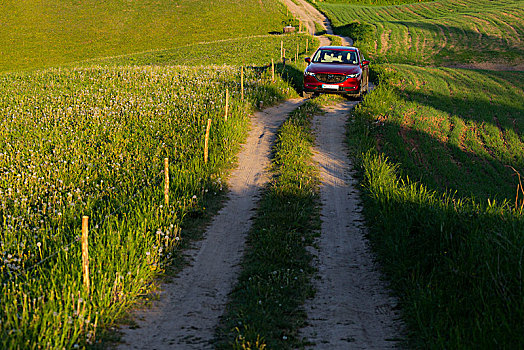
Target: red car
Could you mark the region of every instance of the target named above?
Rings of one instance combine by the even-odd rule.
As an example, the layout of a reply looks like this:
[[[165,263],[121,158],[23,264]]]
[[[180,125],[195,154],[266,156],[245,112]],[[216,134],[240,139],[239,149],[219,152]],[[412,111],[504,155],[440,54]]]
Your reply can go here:
[[[314,94],[323,93],[331,93],[351,95],[356,97],[360,97],[368,90],[369,76],[369,65],[370,61],[364,59],[363,55],[358,48],[353,47],[335,46],[322,46],[314,54],[312,58],[305,59],[308,65],[304,72],[304,84],[303,93],[304,97],[310,97]]]

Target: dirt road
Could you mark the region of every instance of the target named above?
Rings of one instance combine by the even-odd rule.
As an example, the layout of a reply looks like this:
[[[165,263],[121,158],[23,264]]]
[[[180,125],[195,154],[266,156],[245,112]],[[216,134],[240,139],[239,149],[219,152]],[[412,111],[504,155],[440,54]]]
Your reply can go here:
[[[316,292],[315,298],[305,304],[308,317],[308,326],[301,330],[301,335],[316,349],[383,349],[395,347],[395,343],[402,331],[402,326],[395,311],[396,300],[388,295],[388,289],[374,263],[374,258],[365,236],[366,231],[356,180],[351,174],[351,162],[347,155],[345,139],[345,128],[350,112],[358,102],[347,101],[325,109],[326,114],[315,117],[314,124],[317,131],[314,161],[318,164],[321,171],[322,226],[317,250],[313,252],[317,257],[315,265],[318,269],[318,278],[313,281]],[[321,21],[328,34],[333,34],[329,21],[303,0],[284,0],[293,13],[308,23]],[[350,38],[342,37],[343,45],[350,46],[354,43]]]
[[[159,300],[152,308],[135,314],[138,328],[124,328],[123,342],[118,349],[206,349],[213,348],[211,342],[220,317],[224,310],[228,295],[236,281],[239,270],[238,265],[243,254],[246,234],[251,227],[251,220],[259,192],[268,181],[267,167],[270,163],[270,153],[276,132],[289,113],[303,103],[303,99],[295,99],[255,114],[252,120],[252,127],[248,139],[239,156],[239,166],[232,174],[229,180],[230,196],[224,207],[215,218],[206,232],[202,241],[196,243],[195,249],[191,251],[193,263],[182,271],[174,282],[162,286]]]
[[[321,169],[322,227],[316,262],[320,279],[314,282],[317,292],[316,297],[305,305],[310,323],[301,333],[315,348],[338,349],[363,348],[387,348],[395,345],[391,340],[398,336],[400,327],[394,312],[395,300],[389,297],[375,267],[364,236],[365,231],[356,184],[350,173],[351,164],[344,145],[345,123],[349,113],[356,103],[348,101],[329,108],[326,115],[316,117],[315,124],[318,130],[315,160]],[[258,113],[252,118],[252,129],[243,151],[239,154],[239,167],[233,172],[229,182],[230,198],[207,230],[202,241],[197,242],[192,254],[192,264],[184,269],[173,283],[162,286],[159,300],[152,309],[135,313],[138,327],[124,329],[123,343],[119,349],[213,349],[212,342],[215,330],[239,271],[238,265],[243,255],[246,234],[252,225],[250,219],[260,191],[268,181],[267,167],[270,161],[270,150],[277,130],[289,113],[303,103],[303,99],[295,99]],[[283,0],[297,16],[303,19],[311,33],[315,33],[315,22],[332,32],[326,18],[303,0]],[[329,44],[329,39],[321,37],[321,45]],[[344,45],[352,45],[350,38],[344,38]]]
[[[282,0],[283,2],[294,16],[300,19],[305,25],[311,35],[317,35],[317,28],[322,28],[327,34],[334,35],[330,21],[325,16],[309,3],[304,0]],[[349,46],[353,46],[353,39],[346,37],[341,37],[344,45]],[[319,35],[320,46],[329,45],[329,39]]]

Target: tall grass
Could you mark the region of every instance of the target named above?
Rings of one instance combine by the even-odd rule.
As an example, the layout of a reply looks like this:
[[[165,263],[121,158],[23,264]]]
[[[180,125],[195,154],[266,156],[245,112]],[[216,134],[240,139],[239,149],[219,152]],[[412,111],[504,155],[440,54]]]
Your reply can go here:
[[[524,216],[518,200],[514,202],[518,180],[505,165],[516,165],[516,169],[523,170],[521,125],[523,111],[520,85],[512,85],[511,91],[505,87],[521,80],[522,73],[494,73],[400,66],[387,66],[374,70],[381,83],[354,112],[355,121],[350,124],[350,142],[359,162],[366,194],[366,216],[372,227],[370,237],[384,268],[401,300],[405,320],[411,329],[410,345],[417,348],[521,348],[524,343],[524,291],[522,281],[522,264],[524,241]],[[509,135],[502,144],[495,139],[483,135],[492,135],[490,123],[497,126],[497,135]],[[489,81],[497,82],[495,88],[483,89],[482,84]],[[471,97],[476,103],[467,103]]]
[[[1,75],[0,113],[5,116],[0,125],[0,188],[2,192],[0,207],[0,321],[0,348],[67,348],[95,343],[98,332],[148,289],[152,277],[163,269],[183,235],[179,227],[188,213],[204,211],[203,199],[222,192],[224,173],[231,165],[238,145],[246,133],[248,112],[262,100],[266,106],[294,93],[281,79],[271,84],[269,72],[247,69],[245,80],[245,102],[240,101],[240,69],[225,66],[208,68],[166,67],[132,67],[47,70],[33,73]],[[82,286],[79,232],[81,215],[90,216],[91,293]],[[163,207],[162,170],[164,157],[169,157],[171,165],[170,207]],[[203,163],[203,139],[207,118],[213,119],[209,163]],[[231,91],[230,115],[226,123],[223,118],[226,86]]]

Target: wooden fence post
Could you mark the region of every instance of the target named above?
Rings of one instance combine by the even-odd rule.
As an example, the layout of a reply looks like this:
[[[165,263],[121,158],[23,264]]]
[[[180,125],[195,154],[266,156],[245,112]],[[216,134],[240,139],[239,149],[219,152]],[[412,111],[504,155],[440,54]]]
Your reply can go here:
[[[207,124],[206,132],[205,137],[204,156],[204,161],[207,165],[208,159],[208,146],[209,138],[211,123],[211,119],[208,119]]]
[[[272,57],[271,61],[272,73],[272,80],[274,83],[275,79],[275,70],[274,61]]]
[[[88,216],[82,216],[82,235],[81,239],[82,247],[82,263],[83,279],[83,283],[88,293],[89,293],[90,287],[89,264],[88,240]]]
[[[225,115],[224,119],[227,123],[228,116],[229,102],[229,91],[230,90],[226,89],[226,94],[225,111]]]
[[[280,60],[283,60],[284,54],[283,44],[283,40],[281,40],[281,45],[280,56]]]
[[[244,69],[242,65],[241,70],[241,100],[244,101]]]
[[[164,161],[164,200],[166,208],[169,206],[169,162],[168,158],[165,158]]]

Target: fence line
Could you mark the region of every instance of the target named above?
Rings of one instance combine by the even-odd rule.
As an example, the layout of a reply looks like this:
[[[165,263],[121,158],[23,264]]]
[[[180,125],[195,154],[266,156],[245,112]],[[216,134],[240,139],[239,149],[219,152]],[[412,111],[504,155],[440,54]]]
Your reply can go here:
[[[10,275],[8,278],[4,280],[4,283],[12,281],[16,277],[20,278],[23,276],[28,274],[39,266],[50,260],[63,251],[68,249],[81,240],[81,236],[77,236],[70,242],[57,248],[51,253],[42,259],[30,266],[17,271],[8,269],[6,272]],[[153,179],[153,185],[155,186],[160,184],[163,176],[164,180],[164,204],[168,207],[169,200],[168,187],[169,189],[168,158],[164,158],[164,169],[157,175]],[[135,192],[110,213],[106,215],[96,224],[96,228],[103,225],[108,218],[112,217],[119,212],[123,207],[127,205],[138,195],[143,193],[145,186],[142,186]],[[208,151],[207,146],[210,130],[211,119],[208,119],[205,137],[204,162],[207,163],[208,157]],[[244,101],[244,91],[243,87],[244,83],[244,68],[242,65],[241,70],[241,101]],[[227,88],[226,93],[225,111],[226,109],[225,120],[227,122],[227,118],[229,106],[229,91]],[[144,177],[139,183],[144,182],[148,177]]]
[[[72,241],[67,244],[60,247],[56,248],[54,252],[32,265],[23,269],[19,272],[9,270],[10,277],[5,280],[5,282],[12,281],[13,277],[21,277],[25,274],[27,274],[36,268],[57,255],[62,251],[70,248],[74,244],[80,241],[80,237],[76,236]],[[143,193],[144,186],[143,186],[131,196],[124,202],[123,202],[114,210],[109,214],[104,216],[101,221],[96,224],[102,226],[108,218],[112,217],[119,212],[122,208],[128,204],[139,194]],[[158,175],[153,178],[153,180],[157,180],[162,178],[164,172],[160,172]],[[154,183],[155,186],[158,183]],[[147,178],[143,178],[143,180]]]

